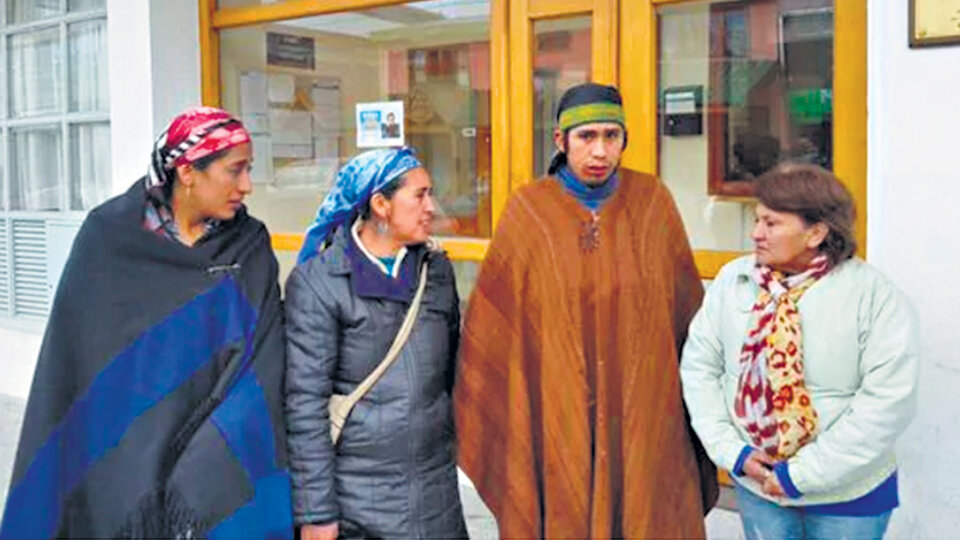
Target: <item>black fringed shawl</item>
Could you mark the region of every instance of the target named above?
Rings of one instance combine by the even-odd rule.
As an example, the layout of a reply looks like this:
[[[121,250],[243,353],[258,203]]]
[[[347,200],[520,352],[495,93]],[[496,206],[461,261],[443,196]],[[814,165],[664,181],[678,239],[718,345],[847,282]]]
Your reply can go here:
[[[283,333],[276,263],[264,225],[241,211],[210,238],[191,249],[141,228],[146,193],[142,179],[126,192],[91,211],[76,238],[53,304],[27,407],[0,538],[99,537],[167,538],[292,537],[291,512],[282,415]]]

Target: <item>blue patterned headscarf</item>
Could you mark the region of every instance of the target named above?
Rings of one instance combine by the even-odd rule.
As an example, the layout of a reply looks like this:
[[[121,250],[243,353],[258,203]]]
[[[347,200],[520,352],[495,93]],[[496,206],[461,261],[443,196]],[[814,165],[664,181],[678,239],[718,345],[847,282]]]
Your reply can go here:
[[[376,193],[408,171],[422,166],[421,162],[415,157],[413,149],[406,147],[372,150],[357,155],[340,169],[335,185],[327,195],[319,208],[314,222],[307,230],[303,245],[298,256],[298,264],[304,263],[317,254],[322,244],[335,229],[343,224]]]

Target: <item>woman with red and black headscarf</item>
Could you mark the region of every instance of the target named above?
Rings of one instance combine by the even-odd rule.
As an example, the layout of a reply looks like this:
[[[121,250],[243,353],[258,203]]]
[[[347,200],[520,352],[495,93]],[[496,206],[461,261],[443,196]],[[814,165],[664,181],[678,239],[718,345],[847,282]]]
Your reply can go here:
[[[252,158],[250,136],[238,120],[222,110],[203,107],[179,114],[155,143],[149,175],[136,181],[127,192],[93,209],[78,233],[56,294],[27,407],[0,538],[101,537],[145,538],[292,537],[290,490],[284,442],[281,387],[284,365],[284,348],[276,263],[264,225],[247,214],[242,202],[252,188],[249,174]]]

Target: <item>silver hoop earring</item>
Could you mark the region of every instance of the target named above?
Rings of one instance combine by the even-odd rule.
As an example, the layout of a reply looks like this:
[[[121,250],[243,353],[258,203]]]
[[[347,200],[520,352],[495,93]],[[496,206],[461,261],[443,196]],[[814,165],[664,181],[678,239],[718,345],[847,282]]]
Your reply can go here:
[[[383,236],[387,235],[389,231],[389,227],[386,222],[381,220],[376,220],[376,231],[378,235]]]

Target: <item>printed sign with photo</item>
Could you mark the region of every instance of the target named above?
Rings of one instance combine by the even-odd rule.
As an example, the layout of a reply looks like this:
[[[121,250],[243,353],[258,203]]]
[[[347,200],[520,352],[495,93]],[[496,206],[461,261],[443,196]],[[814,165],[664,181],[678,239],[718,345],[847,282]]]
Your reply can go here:
[[[357,141],[357,148],[391,147],[404,145],[404,105],[402,101],[358,103],[356,107]]]

